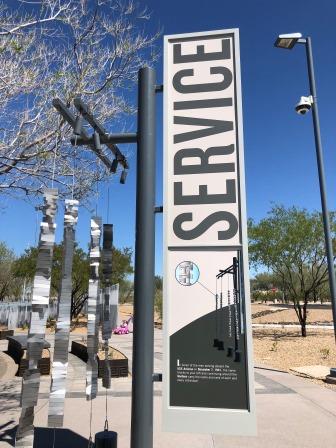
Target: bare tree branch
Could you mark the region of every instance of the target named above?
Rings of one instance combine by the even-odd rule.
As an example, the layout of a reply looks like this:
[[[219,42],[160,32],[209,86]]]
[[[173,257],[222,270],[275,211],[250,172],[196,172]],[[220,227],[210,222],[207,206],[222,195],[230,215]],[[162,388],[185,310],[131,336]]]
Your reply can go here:
[[[105,180],[110,174],[101,166],[92,152],[69,145],[69,138],[72,132],[68,125],[61,121],[51,104],[53,97],[60,97],[68,105],[77,95],[90,104],[95,115],[113,129],[117,123],[130,123],[128,116],[135,112],[134,92],[138,69],[156,60],[155,43],[160,33],[148,34],[145,26],[150,17],[146,10],[139,11],[132,1],[118,2],[114,0],[101,0],[90,2],[78,0],[14,0],[9,6],[0,0],[0,194],[23,196],[35,195],[53,180],[59,184],[61,194],[68,195],[71,191],[73,173],[76,179],[76,198],[86,198],[92,195],[97,183]],[[104,155],[111,155],[106,148]]]

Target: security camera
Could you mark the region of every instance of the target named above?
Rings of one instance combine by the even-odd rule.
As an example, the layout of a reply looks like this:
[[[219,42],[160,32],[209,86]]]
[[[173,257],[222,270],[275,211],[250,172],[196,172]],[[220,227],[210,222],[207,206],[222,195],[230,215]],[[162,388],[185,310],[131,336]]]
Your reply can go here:
[[[313,103],[313,99],[312,96],[307,97],[303,96],[299,99],[301,100],[296,104],[295,109],[297,113],[303,115],[307,113],[311,108]]]

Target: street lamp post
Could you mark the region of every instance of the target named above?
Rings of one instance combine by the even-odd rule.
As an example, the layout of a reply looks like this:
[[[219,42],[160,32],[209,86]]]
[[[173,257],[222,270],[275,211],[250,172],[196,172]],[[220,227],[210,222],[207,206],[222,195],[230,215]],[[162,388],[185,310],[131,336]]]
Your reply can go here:
[[[329,277],[329,283],[331,298],[335,338],[336,340],[336,283],[334,265],[334,259],[330,226],[329,212],[327,206],[326,187],[322,147],[316,90],[314,69],[311,39],[310,37],[303,38],[300,33],[279,35],[274,45],[279,48],[292,49],[296,43],[305,45],[307,61],[308,74],[309,80],[314,131],[316,153],[319,181],[323,220],[325,239],[326,252],[327,258]],[[332,369],[331,374],[332,376],[336,375],[335,369]]]

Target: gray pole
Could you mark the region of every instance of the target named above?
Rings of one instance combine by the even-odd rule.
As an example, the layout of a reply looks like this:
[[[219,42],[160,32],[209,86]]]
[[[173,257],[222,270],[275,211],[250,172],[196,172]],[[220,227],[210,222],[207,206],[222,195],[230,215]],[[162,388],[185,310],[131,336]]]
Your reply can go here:
[[[326,249],[329,277],[329,283],[331,298],[334,326],[335,340],[336,338],[336,288],[333,251],[329,216],[327,205],[324,166],[320,130],[317,99],[312,51],[311,38],[307,36],[305,45],[306,49],[307,61],[311,96],[313,97],[313,102],[312,109],[315,141],[318,170],[322,210]]]
[[[153,444],[153,364],[154,342],[154,266],[155,244],[155,217],[154,213],[155,199],[155,166],[156,153],[155,130],[156,126],[155,101],[155,71],[148,67],[139,70],[138,103],[138,135],[136,213],[135,271],[134,286],[134,321],[133,344],[132,395],[131,448],[152,448]]]

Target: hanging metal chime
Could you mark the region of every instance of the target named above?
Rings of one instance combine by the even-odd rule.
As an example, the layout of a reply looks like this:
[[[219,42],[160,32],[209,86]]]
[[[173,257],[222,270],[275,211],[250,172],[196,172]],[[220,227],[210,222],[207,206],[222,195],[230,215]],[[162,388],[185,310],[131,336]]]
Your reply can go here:
[[[48,426],[53,427],[62,427],[64,416],[64,403],[66,391],[66,382],[68,363],[68,351],[71,320],[72,286],[72,274],[73,258],[75,242],[75,231],[78,218],[78,200],[65,200],[64,228],[62,273],[58,306],[58,313],[56,326],[54,352],[51,375],[52,376],[50,392],[48,420]]]
[[[55,218],[57,209],[58,189],[46,189],[44,193],[44,204],[42,208],[43,216],[40,231],[36,270],[33,285],[31,316],[28,333],[27,346],[27,351],[28,367],[24,374],[22,384],[21,403],[21,413],[16,435],[15,446],[18,447],[33,448],[34,440],[34,407],[37,405],[40,382],[40,372],[38,366],[38,362],[42,357],[44,344],[46,324],[48,312],[51,278],[52,260],[56,229]]]
[[[87,335],[87,348],[88,356],[86,382],[86,396],[87,400],[92,400],[97,396],[98,380],[98,364],[97,360],[98,346],[98,336],[100,308],[99,293],[99,275],[100,255],[101,217],[93,217],[91,220],[91,226],[90,263],[90,273],[88,299],[88,312]]]

